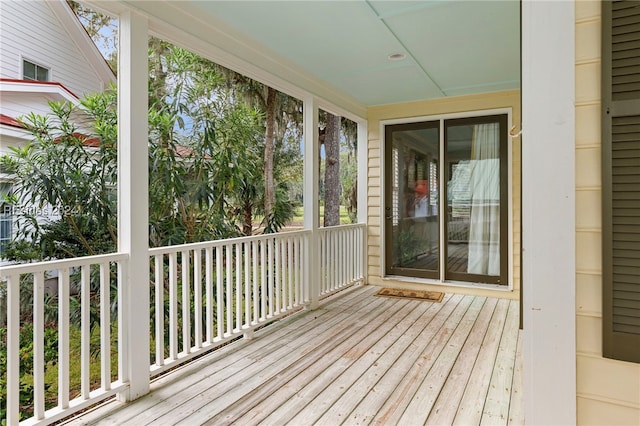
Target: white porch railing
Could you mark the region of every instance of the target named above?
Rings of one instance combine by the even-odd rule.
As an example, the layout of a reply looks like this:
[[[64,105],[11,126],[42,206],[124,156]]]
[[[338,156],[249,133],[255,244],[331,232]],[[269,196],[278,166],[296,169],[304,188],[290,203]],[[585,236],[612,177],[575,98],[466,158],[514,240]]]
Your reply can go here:
[[[301,231],[256,236],[150,249],[151,261],[154,269],[153,290],[155,337],[155,362],[151,367],[152,375],[156,374],[216,346],[243,335],[248,336],[258,327],[268,321],[274,320],[302,307],[309,298],[308,287],[304,279],[304,246],[311,232]]]
[[[312,288],[318,289],[315,299],[322,298],[364,279],[364,246],[366,225],[358,224],[319,229],[315,240],[310,231],[289,232],[150,249],[151,266],[150,277],[152,336],[150,360],[151,377],[236,338],[251,337],[254,331],[267,323],[302,309],[313,299]],[[129,385],[120,372],[126,371],[123,342],[136,326],[113,319],[120,318],[125,277],[121,271],[126,270],[128,254],[111,254],[89,257],[6,267],[0,273],[7,283],[7,424],[17,424],[21,410],[33,410],[33,416],[20,424],[48,424],[127,389]],[[20,313],[20,288],[24,296],[25,288],[33,297],[33,360],[33,407],[22,407],[20,400],[20,328],[26,320]],[[58,334],[58,353],[57,406],[45,410],[45,395],[50,384],[45,384],[45,329],[54,326]],[[45,277],[49,275],[58,275],[57,321],[55,325],[45,323]],[[70,341],[72,311],[79,312],[79,358],[71,360]],[[310,276],[309,256],[318,256],[320,276]],[[80,379],[70,379],[70,363],[80,363]],[[90,371],[100,369],[99,380],[91,380]],[[71,388],[79,388],[77,396],[70,400]],[[111,371],[114,357],[118,359],[117,371]],[[99,330],[91,332],[92,317]],[[118,339],[112,339],[112,332],[116,327]],[[79,306],[71,306],[71,300],[79,300]]]
[[[318,250],[320,257],[320,297],[333,293],[353,284],[364,280],[364,241],[366,229],[365,225],[356,224],[322,228],[318,228]]]
[[[2,273],[7,285],[7,394],[6,417],[8,426],[17,424],[21,409],[33,409],[33,416],[23,424],[50,423],[95,403],[125,389],[128,385],[116,379],[123,368],[122,360],[118,361],[118,371],[112,371],[112,355],[112,328],[118,327],[117,341],[122,342],[128,329],[112,319],[115,308],[120,305],[118,299],[122,283],[120,272],[128,258],[127,254],[110,254],[49,262],[3,267]],[[32,323],[33,365],[33,395],[23,395],[27,399],[32,396],[33,402],[31,407],[22,407],[20,376],[20,343],[21,325]],[[53,383],[45,383],[45,328],[55,329],[57,341],[57,376]],[[73,383],[70,374],[70,334],[72,329],[70,322],[72,309],[79,323],[79,356],[72,361],[80,364],[79,382]],[[56,324],[45,324],[45,281],[46,277],[57,277],[57,306],[53,307],[57,314]],[[45,387],[57,388],[57,406],[45,410]],[[92,315],[99,315],[99,342],[92,342]],[[20,312],[22,291],[22,303],[31,303],[33,315],[29,318]],[[92,368],[100,368],[99,384],[92,383],[90,373]],[[99,311],[90,313],[90,298],[98,298]],[[91,350],[98,354],[99,364],[91,366]],[[80,306],[71,306],[71,292],[77,295]],[[70,388],[74,385],[79,388],[74,398],[70,400]]]

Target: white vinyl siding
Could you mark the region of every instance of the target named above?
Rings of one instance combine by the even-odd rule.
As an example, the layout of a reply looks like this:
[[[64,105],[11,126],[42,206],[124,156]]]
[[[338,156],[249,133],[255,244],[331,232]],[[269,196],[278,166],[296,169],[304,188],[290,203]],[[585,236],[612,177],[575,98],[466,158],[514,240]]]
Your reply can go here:
[[[18,118],[31,112],[43,115],[50,113],[50,109],[47,104],[48,101],[60,100],[61,98],[56,94],[29,93],[11,92],[2,93],[2,113],[9,116],[9,117]]]
[[[23,59],[39,64],[45,64],[50,68],[49,81],[60,82],[78,96],[87,93],[94,93],[103,90],[103,84],[94,71],[88,64],[86,58],[81,52],[70,35],[62,25],[47,2],[39,1],[27,2],[23,1],[3,0],[0,4],[0,38],[2,42],[0,46],[0,77],[12,79],[22,79]]]

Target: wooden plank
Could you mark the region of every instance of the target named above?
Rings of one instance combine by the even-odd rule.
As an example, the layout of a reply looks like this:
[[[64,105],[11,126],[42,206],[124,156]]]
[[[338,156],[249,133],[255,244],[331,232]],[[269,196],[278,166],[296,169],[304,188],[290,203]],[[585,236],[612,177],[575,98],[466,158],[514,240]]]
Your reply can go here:
[[[389,345],[377,359],[369,359],[363,358],[358,362],[369,363],[368,367],[365,372],[359,369],[345,373],[333,383],[331,388],[321,394],[318,400],[325,401],[333,394],[333,404],[315,424],[320,425],[333,425],[341,423],[372,390],[386,372],[399,362],[401,357],[410,350],[415,341],[420,339],[420,336],[435,316],[439,314],[452,295],[446,295],[442,302],[430,304],[419,302],[428,308],[411,326],[402,331],[403,333],[396,341]],[[341,389],[346,389],[342,394]]]
[[[384,404],[388,397],[403,379],[412,365],[414,365],[433,339],[442,340],[442,336],[437,334],[463,299],[463,295],[453,295],[443,302],[443,305],[436,316],[431,318],[426,318],[418,328],[422,328],[420,333],[390,368],[386,369],[372,388],[364,388],[367,392],[357,398],[360,402],[345,423],[369,423],[379,409]],[[272,420],[268,417],[266,424]],[[353,398],[352,394],[347,398]]]
[[[180,421],[195,411],[212,413],[202,407],[209,405],[218,410],[233,402],[232,398],[240,398],[259,385],[261,380],[276,374],[279,370],[289,368],[295,363],[299,352],[311,352],[328,344],[317,334],[326,331],[333,331],[338,336],[348,332],[349,315],[338,313],[333,317],[320,323],[315,316],[305,333],[297,333],[291,338],[284,338],[251,352],[240,358],[237,354],[230,354],[229,358],[235,362],[222,368],[218,367],[214,372],[205,376],[201,373],[193,374],[199,380],[187,386],[182,385],[182,391],[177,395],[167,394],[161,405],[162,413],[155,410],[133,419],[134,423],[154,422],[163,413],[167,413],[172,420]],[[380,304],[364,304],[360,302],[356,305],[358,310],[364,310],[374,315],[383,315],[384,307]],[[304,343],[295,345],[297,341]]]
[[[443,328],[463,299],[463,295],[453,295],[442,308],[435,317],[426,323],[420,334],[402,354],[391,368],[387,369],[377,382],[361,400],[346,420],[345,424],[355,424],[370,423],[380,409],[388,401],[389,397],[400,385],[404,380],[412,365],[415,365],[431,343],[441,341],[444,337]]]
[[[509,404],[511,393],[518,333],[517,327],[519,311],[518,305],[515,301],[511,301],[505,324],[504,330],[498,351],[485,404],[480,425],[506,425],[508,421]]]
[[[109,425],[128,421],[147,410],[152,410],[154,414],[162,414],[172,409],[161,406],[164,402],[177,395],[183,395],[182,388],[188,388],[214,374],[234,365],[242,367],[253,362],[251,356],[263,350],[275,352],[301,336],[308,336],[326,329],[330,329],[346,319],[350,313],[344,314],[339,312],[346,307],[353,309],[360,303],[375,292],[378,288],[373,287],[355,291],[348,291],[331,301],[331,304],[321,305],[320,309],[284,319],[257,332],[253,340],[240,340],[216,350],[207,356],[181,367],[168,374],[153,381],[150,394],[125,406],[122,410],[113,413],[108,406],[102,406],[98,411],[88,413],[77,419],[81,421],[86,420],[90,423]],[[296,327],[290,327],[293,322]]]
[[[516,353],[516,359],[513,378],[513,382],[510,400],[509,415],[508,424],[516,426],[525,425],[523,397],[523,367],[522,348],[523,346],[522,331],[518,329],[518,339]]]
[[[211,419],[209,424],[223,424],[231,420],[244,424],[254,424],[268,415],[277,407],[277,411],[284,413],[288,417],[276,419],[272,416],[268,423],[273,424],[282,424],[286,422],[299,423],[289,419],[330,384],[334,379],[342,374],[362,356],[377,351],[376,346],[388,344],[386,336],[405,329],[408,321],[412,321],[423,312],[420,308],[420,304],[413,301],[405,301],[394,314],[378,324],[374,322],[361,327],[354,324],[351,337],[341,343],[327,333],[326,339],[334,341],[335,348],[324,354],[318,354],[319,360],[315,361],[308,367],[304,367],[307,363],[306,359],[299,360],[303,368],[296,371],[287,371],[276,384],[277,388],[263,390],[242,401],[242,412],[236,407],[227,411],[225,418],[216,417]],[[391,301],[387,299],[385,304],[391,306],[396,305]],[[309,354],[315,358],[317,354]],[[411,310],[410,306],[416,307]],[[304,424],[310,423],[305,420]],[[234,416],[233,410],[237,412]],[[244,418],[239,416],[245,414]]]
[[[279,377],[309,368],[315,363],[321,361],[327,351],[335,347],[335,342],[344,342],[339,348],[348,350],[354,344],[347,339],[353,335],[353,327],[352,317],[335,326],[329,332],[330,338],[323,334],[315,337],[310,341],[296,347],[290,347],[278,353],[271,353],[255,358],[261,361],[255,365],[269,364],[260,369],[252,368],[236,371],[222,382],[213,386],[207,385],[203,388],[189,389],[188,393],[196,396],[204,392],[212,394],[204,399],[195,397],[188,400],[178,408],[173,410],[171,414],[174,420],[186,424],[200,424],[223,410],[226,406],[248,397],[254,391],[264,389],[266,382],[274,382],[277,386]],[[370,323],[382,323],[396,311],[388,305],[372,301],[362,306],[361,311],[366,315],[359,315],[356,323],[360,328]],[[398,301],[398,309],[404,305],[406,301]],[[299,359],[306,354],[309,355],[303,360]]]
[[[488,330],[480,350],[470,378],[468,382],[458,408],[453,424],[458,425],[465,426],[473,424],[476,425],[480,423],[490,380],[492,373],[496,355],[504,326],[506,315],[508,311],[510,301],[502,298],[498,302],[490,323]]]
[[[282,320],[257,332],[253,340],[240,340],[217,350],[154,381],[151,394],[131,403],[108,402],[101,408],[74,420],[71,424],[240,424],[244,425],[307,424],[327,425],[340,424],[479,424],[483,421],[497,424],[503,415],[510,424],[523,424],[521,342],[518,338],[517,302],[484,298],[449,294],[441,304],[372,297],[378,287],[366,286],[348,291],[314,311],[307,311]],[[500,393],[507,386],[510,391]]]
[[[364,413],[356,409],[350,418],[372,418],[372,424],[380,425],[393,424],[397,423],[413,396],[436,361],[439,355],[449,341],[456,327],[476,297],[465,295],[456,308],[413,363],[404,367],[408,369],[394,390],[385,392],[389,396],[382,399],[384,403],[378,408],[369,407]]]
[[[463,318],[455,329],[451,338],[424,379],[402,415],[398,423],[403,424],[424,424],[447,378],[460,354],[465,343],[485,303],[486,298],[476,297]]]
[[[470,335],[463,347],[458,358],[438,396],[426,422],[427,425],[441,425],[452,424],[466,386],[468,382],[482,344],[489,327],[490,321],[497,304],[498,300],[493,298],[487,300],[471,331]]]
[[[372,365],[383,366],[392,365],[394,360],[401,354],[421,330],[413,327],[425,314],[429,306],[433,316],[441,308],[442,304],[435,304],[412,300],[411,305],[417,306],[414,310],[394,327],[370,349],[360,351],[361,356],[327,385],[323,386],[323,383],[328,381],[324,376],[322,381],[314,385],[316,395],[312,403],[307,405],[296,416],[291,419],[291,423],[309,424],[313,423],[317,425],[325,424],[330,426],[340,423],[350,411],[340,406],[340,402],[351,403],[355,406],[365,393],[365,387],[361,386],[355,387],[354,383],[364,377],[375,379],[378,375],[370,375],[367,371]],[[351,390],[350,396],[344,395]],[[388,359],[382,358],[386,354]],[[330,413],[326,412],[331,409]]]

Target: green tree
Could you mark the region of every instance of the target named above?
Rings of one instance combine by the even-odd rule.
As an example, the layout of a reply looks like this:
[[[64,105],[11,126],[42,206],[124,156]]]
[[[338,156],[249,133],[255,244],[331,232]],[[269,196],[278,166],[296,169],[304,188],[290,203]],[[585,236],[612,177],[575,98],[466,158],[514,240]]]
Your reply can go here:
[[[7,258],[21,261],[73,257],[114,251],[117,244],[116,188],[117,178],[117,137],[116,94],[113,88],[105,93],[91,96],[81,102],[80,109],[69,103],[51,103],[51,114],[44,116],[30,114],[21,120],[33,136],[33,141],[22,148],[13,148],[11,153],[2,157],[2,163],[15,177],[16,184],[10,201],[18,215],[17,236],[8,246]],[[260,114],[243,104],[230,106],[220,102],[212,102],[209,112],[202,104],[198,114],[189,117],[195,130],[187,137],[178,135],[175,131],[177,116],[167,111],[150,111],[149,171],[150,175],[149,217],[151,246],[207,240],[239,235],[238,207],[243,200],[243,183],[259,175],[256,169],[260,156],[258,149],[262,131]],[[77,122],[89,123],[90,127],[78,128]]]
[[[114,73],[117,73],[117,50],[117,35],[118,25],[117,20],[109,16],[103,14],[75,1],[69,1],[70,6],[93,41],[102,53],[106,61]]]
[[[298,100],[256,81],[218,65],[219,70],[225,77],[230,99],[236,102],[240,100],[264,113],[264,138],[261,182],[252,182],[247,194],[256,194],[251,204],[264,218],[262,223],[265,232],[275,232],[285,225],[293,216],[295,204],[290,194],[291,181],[300,181],[302,177],[301,156],[299,145],[302,133],[302,103]]]
[[[17,214],[17,235],[7,248],[6,258],[21,261],[73,257],[98,254],[115,250],[117,234],[116,203],[115,185],[117,178],[117,127],[115,105],[115,89],[103,93],[86,97],[77,109],[70,103],[50,103],[51,114],[43,116],[32,113],[21,118],[21,122],[32,135],[32,141],[23,147],[11,147],[10,154],[2,157],[1,161],[5,169],[15,177],[14,189],[10,201]]]

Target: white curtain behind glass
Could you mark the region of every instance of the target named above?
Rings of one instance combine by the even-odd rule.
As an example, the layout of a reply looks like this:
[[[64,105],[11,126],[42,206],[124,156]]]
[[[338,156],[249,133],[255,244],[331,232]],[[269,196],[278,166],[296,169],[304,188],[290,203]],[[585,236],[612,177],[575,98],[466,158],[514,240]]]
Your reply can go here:
[[[496,276],[500,275],[500,164],[499,123],[474,125],[470,166],[470,191],[471,205],[469,233],[468,273]]]

